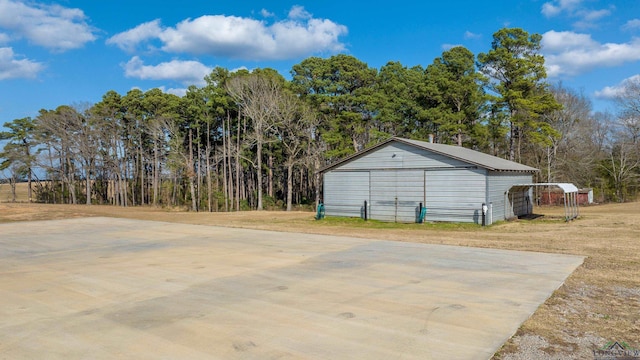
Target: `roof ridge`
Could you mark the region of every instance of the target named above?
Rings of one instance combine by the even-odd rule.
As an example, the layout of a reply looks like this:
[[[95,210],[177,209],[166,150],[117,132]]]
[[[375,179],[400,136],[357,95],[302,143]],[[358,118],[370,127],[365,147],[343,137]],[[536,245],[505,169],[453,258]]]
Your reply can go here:
[[[539,172],[538,169],[509,160],[468,148],[453,145],[432,143],[419,140],[408,139],[399,137],[392,137],[366,149],[357,152],[322,168],[317,172],[324,172],[345,163],[360,157],[392,142],[397,142],[402,143],[438,154],[493,171]]]

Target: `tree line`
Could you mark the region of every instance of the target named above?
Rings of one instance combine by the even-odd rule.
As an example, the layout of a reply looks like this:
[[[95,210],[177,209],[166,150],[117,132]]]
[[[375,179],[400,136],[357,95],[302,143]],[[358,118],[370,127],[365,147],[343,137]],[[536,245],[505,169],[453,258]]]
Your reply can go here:
[[[460,45],[445,51],[429,65],[408,67],[398,62],[390,62],[376,70],[351,55],[336,55],[328,58],[310,57],[292,67],[289,81],[273,69],[231,71],[218,66],[206,78],[204,87],[190,86],[182,98],[156,89],[145,91],[134,89],[123,95],[109,90],[98,103],[67,105],[41,110],[36,118],[21,118],[6,123],[0,138],[8,141],[0,155],[0,166],[10,183],[29,181],[29,200],[49,203],[178,206],[197,211],[232,211],[311,207],[319,201],[321,186],[318,168],[393,136],[424,140],[432,136],[435,142],[463,146],[539,168],[538,182],[572,182],[581,187],[593,187],[602,200],[624,201],[636,197],[640,165],[640,83],[629,82],[618,98],[619,114],[593,113],[590,102],[583,94],[559,84],[547,83],[543,57],[540,53],[541,36],[513,27],[495,32],[490,50],[476,55]]]

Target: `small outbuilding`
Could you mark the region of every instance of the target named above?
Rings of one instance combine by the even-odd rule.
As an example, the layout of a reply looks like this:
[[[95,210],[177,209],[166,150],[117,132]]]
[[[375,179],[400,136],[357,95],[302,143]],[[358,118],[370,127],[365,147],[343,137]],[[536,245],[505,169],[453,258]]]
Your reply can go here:
[[[517,185],[532,183],[533,174],[539,171],[534,168],[466,148],[394,137],[370,148],[366,149],[322,169],[323,181],[323,202],[326,216],[361,217],[383,221],[402,222],[431,221],[482,223],[483,217],[486,224],[532,213],[532,187]]]
[[[562,188],[554,187],[547,187],[547,188],[539,190],[539,199],[538,201],[539,205],[556,205],[554,206],[562,205],[565,201],[565,193]],[[593,189],[589,188],[584,189],[579,189],[577,192],[577,201],[578,205],[583,206],[590,205],[594,203]]]

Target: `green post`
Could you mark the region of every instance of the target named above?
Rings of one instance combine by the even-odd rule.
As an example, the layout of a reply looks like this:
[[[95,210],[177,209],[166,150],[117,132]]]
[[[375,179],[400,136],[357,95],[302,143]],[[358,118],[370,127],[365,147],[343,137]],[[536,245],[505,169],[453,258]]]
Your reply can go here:
[[[325,211],[324,204],[320,203],[317,208],[317,213],[315,217],[316,220],[320,220],[324,219],[325,213]]]

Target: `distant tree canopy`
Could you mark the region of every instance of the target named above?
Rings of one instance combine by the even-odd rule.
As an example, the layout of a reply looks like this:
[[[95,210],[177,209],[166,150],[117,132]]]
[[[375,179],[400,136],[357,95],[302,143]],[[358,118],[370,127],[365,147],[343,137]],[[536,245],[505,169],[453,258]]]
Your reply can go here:
[[[592,114],[590,101],[572,89],[547,84],[543,56],[539,53],[541,36],[514,27],[497,31],[490,50],[477,56],[462,46],[450,48],[423,67],[390,62],[376,70],[352,55],[336,55],[328,58],[310,57],[292,67],[290,81],[272,69],[243,70],[234,72],[218,67],[205,77],[205,87],[190,86],[183,98],[154,89],[145,92],[135,88],[125,94],[107,91],[100,102],[93,104],[64,104],[55,109],[42,109],[37,117],[7,121],[0,137],[9,141],[0,154],[0,170],[9,180],[34,179],[34,167],[46,175],[46,181],[35,180],[35,199],[40,202],[93,204],[178,206],[197,211],[226,211],[256,209],[292,209],[310,207],[319,201],[320,183],[318,168],[392,136],[424,140],[432,135],[436,142],[467,147],[540,168],[541,181],[568,181],[596,189],[601,198],[622,201],[636,197],[640,164],[640,117],[637,104],[640,97],[637,83],[630,83],[618,100],[620,115]]]

